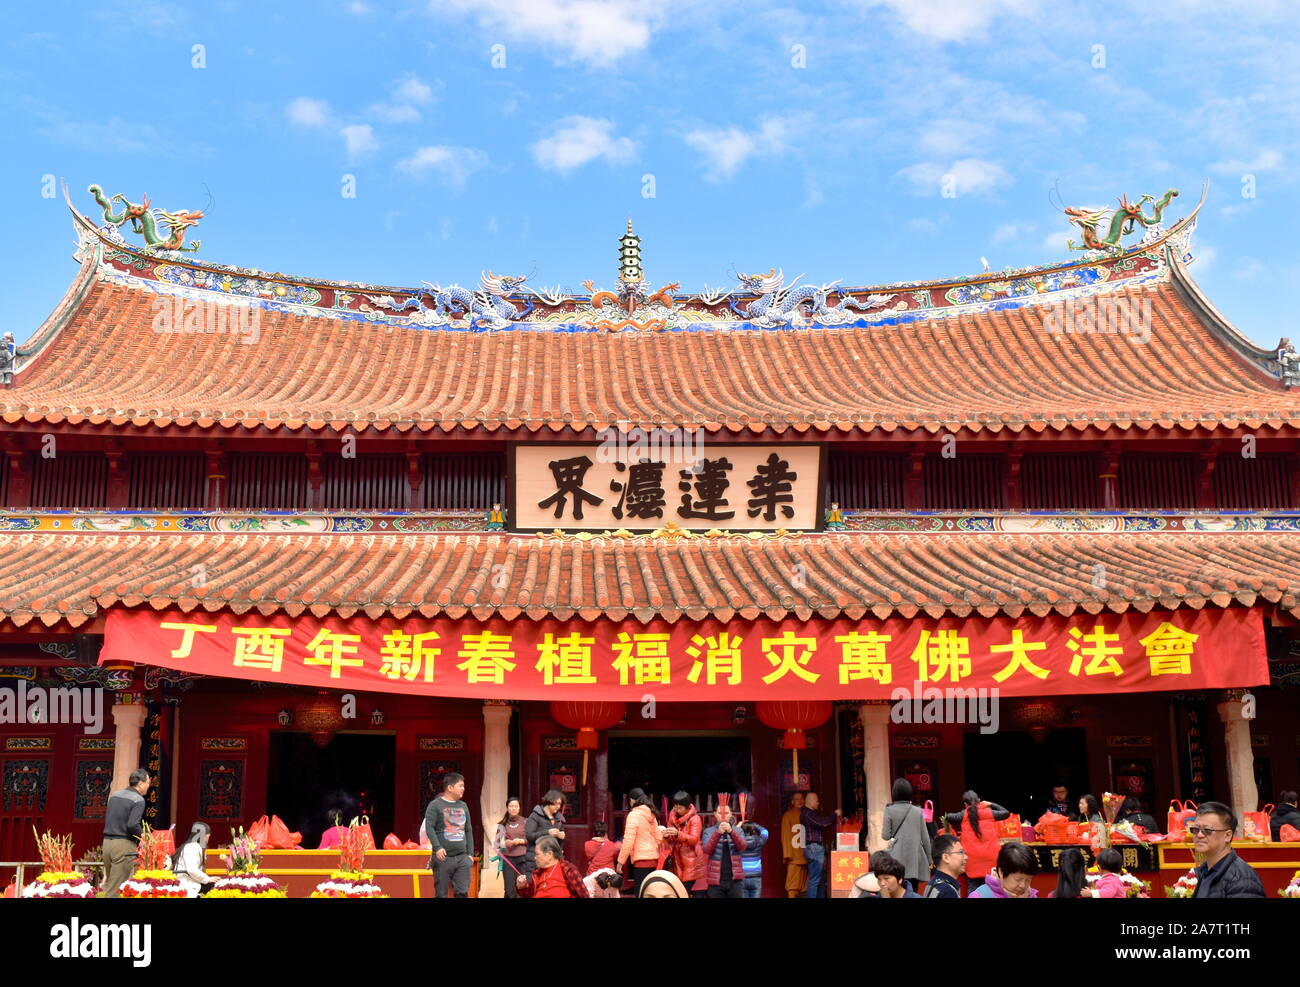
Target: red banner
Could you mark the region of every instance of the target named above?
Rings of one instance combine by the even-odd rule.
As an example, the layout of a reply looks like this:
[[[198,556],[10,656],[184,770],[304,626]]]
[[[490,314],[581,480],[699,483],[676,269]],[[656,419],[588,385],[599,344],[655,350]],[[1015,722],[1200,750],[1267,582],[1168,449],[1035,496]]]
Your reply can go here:
[[[329,618],[113,610],[109,613],[101,662],[130,661],[208,675],[340,689],[478,698],[636,700],[649,693],[665,701],[718,701],[770,699],[891,699],[897,690],[995,688],[1005,697],[1249,687],[1268,683],[1262,617],[1249,609],[982,619],[795,620],[640,622]]]

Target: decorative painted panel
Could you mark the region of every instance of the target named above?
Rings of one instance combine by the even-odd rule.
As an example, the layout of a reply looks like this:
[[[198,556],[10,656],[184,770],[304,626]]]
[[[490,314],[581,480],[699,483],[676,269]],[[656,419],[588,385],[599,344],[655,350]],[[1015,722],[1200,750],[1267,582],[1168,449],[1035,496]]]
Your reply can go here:
[[[95,820],[104,818],[108,798],[111,793],[113,762],[108,760],[79,759],[76,764],[76,783],[74,807],[74,818],[78,820]]]
[[[44,812],[48,788],[50,761],[46,759],[34,760],[13,760],[4,761],[3,774],[3,811],[8,812]]]
[[[418,785],[419,795],[418,805],[422,819],[429,802],[443,792],[443,777],[450,772],[461,773],[463,763],[457,759],[445,759],[434,761],[421,761],[419,767]]]
[[[242,790],[245,768],[245,759],[205,760],[200,762],[199,808],[198,815],[205,819],[228,819],[234,822],[242,817]]]

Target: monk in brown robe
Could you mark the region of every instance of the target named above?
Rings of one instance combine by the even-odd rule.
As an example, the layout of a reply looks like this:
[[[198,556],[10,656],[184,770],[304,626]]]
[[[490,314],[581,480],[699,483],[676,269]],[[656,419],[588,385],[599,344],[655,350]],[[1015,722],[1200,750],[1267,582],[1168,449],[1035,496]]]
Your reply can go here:
[[[788,898],[798,898],[803,896],[807,888],[808,877],[807,862],[803,847],[805,837],[801,822],[801,812],[804,806],[804,797],[802,793],[796,792],[791,799],[789,808],[781,818],[782,855],[786,870],[785,888]]]

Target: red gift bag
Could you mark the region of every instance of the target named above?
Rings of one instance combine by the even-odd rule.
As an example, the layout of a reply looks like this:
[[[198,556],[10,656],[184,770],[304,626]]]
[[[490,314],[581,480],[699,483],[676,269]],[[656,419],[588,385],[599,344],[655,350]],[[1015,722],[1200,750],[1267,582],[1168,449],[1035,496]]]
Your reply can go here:
[[[1187,837],[1185,831],[1186,823],[1195,817],[1197,806],[1194,802],[1173,799],[1170,803],[1167,825],[1167,840],[1171,842],[1187,842]]]
[[[389,833],[385,838],[383,846],[383,850],[398,850],[403,849],[403,841],[393,833]]]
[[[1016,840],[1022,840],[1022,821],[1018,814],[1013,813],[1003,820],[997,821],[997,830],[999,838],[1008,838]]]
[[[166,854],[166,858],[169,862],[175,855],[176,851],[174,835],[173,829],[169,829],[156,832],[159,838],[159,844],[163,849]]]
[[[268,848],[283,849],[293,849],[298,847],[302,841],[301,833],[289,831],[286,824],[277,816],[272,815],[268,830]]]
[[[1253,812],[1245,812],[1242,816],[1242,828],[1243,838],[1248,841],[1267,842],[1271,840],[1271,832],[1269,818],[1275,808],[1274,804],[1268,804],[1262,810]]]
[[[247,836],[254,841],[262,848],[266,848],[268,844],[269,832],[269,816],[263,815],[248,827]]]

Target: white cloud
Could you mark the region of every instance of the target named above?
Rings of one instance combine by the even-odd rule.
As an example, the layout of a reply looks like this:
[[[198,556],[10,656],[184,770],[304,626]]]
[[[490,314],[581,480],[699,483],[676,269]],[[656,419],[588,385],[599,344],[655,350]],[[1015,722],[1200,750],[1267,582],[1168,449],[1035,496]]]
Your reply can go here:
[[[939,224],[931,219],[923,217],[914,217],[905,223],[905,229],[909,232],[924,235],[932,235],[938,232],[940,228]]]
[[[783,117],[771,117],[763,120],[755,130],[747,131],[735,126],[723,128],[701,128],[685,133],[683,140],[703,155],[708,171],[706,177],[713,182],[731,178],[750,157],[755,155],[770,156],[786,151],[790,145],[790,138],[799,125],[795,119]]]
[[[1042,242],[1043,249],[1051,251],[1055,254],[1064,255],[1070,253],[1067,241],[1079,239],[1077,229],[1067,231],[1055,231],[1046,235]]]
[[[712,176],[715,180],[731,177],[754,151],[756,146],[754,137],[735,127],[723,129],[701,129],[687,133],[684,138],[689,145],[704,155]]]
[[[419,121],[421,117],[420,111],[414,106],[407,104],[381,104],[370,106],[370,112],[386,123],[407,123]]]
[[[483,27],[504,38],[552,49],[569,59],[603,67],[612,66],[626,56],[646,48],[668,5],[664,0],[501,0],[430,0],[429,10],[436,15],[445,15],[449,7],[463,13],[476,15]]]
[[[433,101],[433,91],[431,87],[417,78],[413,77],[408,77],[394,89],[394,98],[401,103],[420,105],[427,105]]]
[[[416,177],[423,177],[429,174],[435,174],[446,184],[455,188],[463,187],[472,174],[488,166],[489,162],[488,154],[478,149],[453,146],[440,145],[421,147],[411,157],[400,160],[396,166],[397,170]]]
[[[411,75],[393,87],[393,102],[376,104],[370,107],[369,112],[387,123],[407,123],[419,121],[423,117],[419,108],[431,105],[435,98],[435,88]]]
[[[350,159],[354,159],[377,149],[378,143],[374,136],[373,129],[369,124],[355,124],[342,127],[340,133],[346,142],[347,150]]]
[[[1030,223],[1003,223],[996,228],[991,238],[992,244],[998,244],[1017,239],[1035,231],[1037,225]]]
[[[292,101],[287,108],[286,112],[290,122],[298,126],[311,127],[323,127],[329,124],[330,116],[330,110],[328,105],[325,101],[302,97]]]
[[[1275,150],[1263,150],[1251,161],[1233,159],[1213,163],[1209,166],[1212,171],[1228,174],[1249,174],[1258,172],[1275,170],[1282,164],[1283,158],[1282,154]]]
[[[1018,17],[1034,12],[1036,0],[858,0],[859,4],[869,8],[886,7],[898,16],[907,28],[930,39],[941,42],[974,40],[983,37],[990,22],[1007,15]]]
[[[353,2],[349,3],[347,8],[350,13],[359,16],[363,16],[367,15],[371,12],[371,8],[366,4],[357,0],[353,0]]]
[[[1265,273],[1268,269],[1267,265],[1253,257],[1245,256],[1240,259],[1233,272],[1233,277],[1238,280],[1249,281],[1256,280],[1260,275]]]
[[[971,151],[987,140],[988,127],[968,120],[942,119],[932,122],[920,133],[919,147],[928,154],[944,157]]]
[[[897,174],[911,182],[914,193],[920,195],[935,195],[943,193],[946,188],[951,188],[950,194],[957,197],[968,195],[987,195],[1003,185],[1011,184],[1011,177],[1005,169],[997,163],[977,158],[964,158],[953,162],[950,166],[946,167],[934,162],[922,162],[900,170]]]
[[[601,157],[611,164],[630,160],[635,152],[635,145],[629,138],[613,136],[614,125],[611,121],[583,116],[572,116],[559,121],[553,133],[533,144],[530,150],[540,167],[564,173]]]
[[[1198,276],[1207,273],[1213,266],[1217,258],[1217,249],[1207,244],[1192,247],[1194,271]]]

